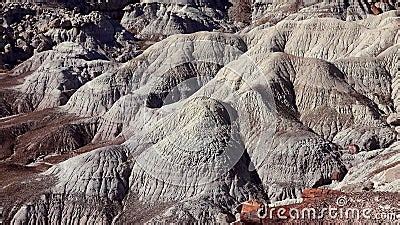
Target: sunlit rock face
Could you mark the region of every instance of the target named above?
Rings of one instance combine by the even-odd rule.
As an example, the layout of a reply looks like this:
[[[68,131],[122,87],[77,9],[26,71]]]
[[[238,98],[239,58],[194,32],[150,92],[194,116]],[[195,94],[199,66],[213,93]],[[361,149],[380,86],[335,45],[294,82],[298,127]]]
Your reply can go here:
[[[186,5],[197,6],[203,6],[207,5],[208,6],[212,6],[218,8],[225,8],[230,5],[229,4],[230,1],[228,0],[218,0],[214,1],[210,0],[140,0],[141,3],[155,3],[174,4]]]
[[[157,223],[217,223],[223,217],[229,222],[234,220],[235,206],[251,198],[269,202],[300,198],[304,188],[328,187],[346,191],[356,191],[368,182],[372,183],[372,191],[398,192],[396,172],[398,168],[399,84],[398,60],[399,54],[398,10],[349,21],[335,14],[320,14],[307,7],[297,12],[282,11],[284,4],[276,4],[274,10],[284,12],[271,21],[255,23],[236,33],[225,33],[239,28],[224,18],[224,12],[201,1],[178,5],[173,2],[144,3],[127,6],[121,25],[97,12],[75,16],[71,24],[53,20],[53,28],[44,30],[44,35],[52,41],[51,48],[40,51],[14,68],[1,86],[0,107],[0,125],[1,163],[15,162],[41,172],[0,186],[0,202],[13,200],[13,190],[38,190],[28,197],[23,191],[14,206],[6,206],[6,222],[13,224],[103,224]],[[356,148],[356,153],[347,151],[350,145]],[[152,42],[148,47],[139,46],[147,41]],[[49,183],[44,188],[36,182]]]
[[[368,1],[346,0],[285,0],[281,1],[269,0],[257,0],[253,3],[252,12],[253,20],[269,20],[273,22],[276,20],[280,20],[284,18],[289,19],[303,19],[319,17],[332,17],[344,20],[351,21],[365,19],[370,15],[377,15],[392,10],[396,8],[396,1]]]
[[[145,40],[159,40],[175,34],[187,34],[202,31],[211,31],[232,32],[236,31],[235,26],[228,21],[227,11],[219,9],[209,5],[185,5],[158,3],[149,4],[147,3],[142,3],[140,4],[130,5],[124,8],[124,15],[121,21],[121,25],[128,30],[135,34],[137,38]]]

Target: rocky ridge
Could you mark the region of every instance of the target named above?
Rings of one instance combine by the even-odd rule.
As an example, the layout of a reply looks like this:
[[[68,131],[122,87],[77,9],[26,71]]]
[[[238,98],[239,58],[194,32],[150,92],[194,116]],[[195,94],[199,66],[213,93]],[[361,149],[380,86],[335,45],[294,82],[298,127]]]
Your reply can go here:
[[[173,4],[169,5],[160,3],[153,3],[151,4],[145,3],[130,5],[123,10],[125,11],[124,16],[121,21],[121,25],[136,35],[138,38],[146,40],[159,40],[174,34],[183,34],[192,33],[200,31],[211,31],[234,32],[237,28],[228,21],[228,16],[226,12],[212,7],[206,6],[197,7],[189,5],[177,5]]]
[[[136,45],[133,35],[126,31],[120,24],[108,17],[98,12],[92,12],[88,14],[83,14],[78,11],[70,11],[66,9],[58,8],[41,8],[37,6],[32,7],[28,5],[10,4],[8,5],[1,5],[0,22],[2,25],[0,29],[0,35],[3,37],[0,43],[0,61],[3,62],[0,69],[10,69],[29,58],[35,53],[51,50],[55,46],[63,42],[75,42],[85,46],[95,51],[99,51],[103,54],[107,55],[108,58],[120,61],[126,61],[137,55],[138,46]]]

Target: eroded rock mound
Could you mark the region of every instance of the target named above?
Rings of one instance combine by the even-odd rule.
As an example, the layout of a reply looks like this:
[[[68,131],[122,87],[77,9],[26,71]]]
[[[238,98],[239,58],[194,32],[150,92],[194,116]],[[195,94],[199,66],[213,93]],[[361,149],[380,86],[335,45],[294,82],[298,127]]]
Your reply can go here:
[[[174,4],[156,3],[149,4],[143,3],[141,4],[129,5],[124,9],[125,13],[121,21],[122,26],[136,35],[138,38],[146,40],[159,40],[171,35],[178,34],[186,34],[201,31],[216,31],[231,32],[235,31],[235,26],[234,26],[228,22],[227,12],[219,9],[207,6],[178,5]]]

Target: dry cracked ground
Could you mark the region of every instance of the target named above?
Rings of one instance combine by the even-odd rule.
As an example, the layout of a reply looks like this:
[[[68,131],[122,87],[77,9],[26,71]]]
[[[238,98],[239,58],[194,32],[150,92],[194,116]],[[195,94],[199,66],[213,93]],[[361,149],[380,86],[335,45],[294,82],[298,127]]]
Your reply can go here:
[[[251,5],[248,17],[236,13],[242,1],[226,4],[199,0],[187,5],[171,4],[166,1],[126,5],[120,18],[85,7],[71,9],[64,5],[38,6],[15,4],[0,4],[0,140],[0,205],[3,209],[2,219],[5,224],[62,224],[227,223],[235,221],[235,206],[250,199],[271,203],[300,199],[308,188],[330,189],[353,197],[356,207],[379,207],[399,214],[400,200],[400,62],[400,13],[397,2],[383,0],[375,3],[346,1],[303,4],[278,1],[268,4],[257,1]],[[305,202],[313,205],[336,204],[332,196]],[[318,222],[333,223],[331,219],[321,218]],[[366,219],[365,223],[386,222]]]

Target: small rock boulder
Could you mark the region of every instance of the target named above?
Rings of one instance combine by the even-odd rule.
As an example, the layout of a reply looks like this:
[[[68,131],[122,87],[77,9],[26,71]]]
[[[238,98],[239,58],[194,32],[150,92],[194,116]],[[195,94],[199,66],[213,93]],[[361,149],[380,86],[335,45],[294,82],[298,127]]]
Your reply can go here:
[[[53,28],[60,28],[61,23],[61,19],[58,18],[54,19],[54,20],[50,22],[50,27]]]
[[[72,24],[70,20],[62,20],[61,24],[60,22],[60,27],[64,29],[67,29],[68,30],[72,28]]]
[[[347,147],[348,149],[349,154],[353,154],[351,155],[358,154],[360,151],[360,149],[358,145],[354,144],[351,144]]]

